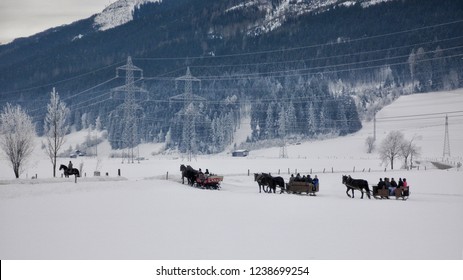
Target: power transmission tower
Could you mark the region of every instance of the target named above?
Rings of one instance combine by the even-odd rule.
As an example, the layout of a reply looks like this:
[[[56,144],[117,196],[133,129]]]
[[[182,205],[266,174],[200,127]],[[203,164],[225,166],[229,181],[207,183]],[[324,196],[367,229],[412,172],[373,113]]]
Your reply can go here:
[[[126,156],[128,163],[134,163],[134,147],[139,143],[138,130],[138,124],[137,111],[142,111],[142,107],[137,104],[135,97],[135,92],[147,92],[135,86],[135,76],[141,80],[143,77],[143,70],[133,65],[131,57],[129,55],[127,59],[127,64],[116,69],[116,76],[118,77],[120,71],[125,72],[125,85],[120,87],[114,88],[112,91],[112,97],[118,92],[124,92],[124,103],[119,106],[116,110],[120,113],[119,118],[121,116],[120,125],[122,129],[121,138],[122,143],[121,147],[127,149],[126,154],[123,153],[123,163]]]
[[[188,161],[191,161],[192,157],[196,154],[195,132],[196,133],[194,121],[199,114],[197,110],[195,109],[194,102],[199,101],[205,101],[205,99],[197,95],[193,95],[193,82],[201,82],[201,80],[191,75],[190,69],[191,68],[187,67],[186,74],[182,76],[175,79],[176,83],[180,81],[184,83],[184,93],[174,96],[169,99],[172,101],[177,101],[184,102],[184,106],[182,111],[178,114],[183,115],[185,122],[183,122],[183,129],[182,142],[185,147]]]
[[[446,115],[445,122],[445,130],[444,141],[443,156],[443,160],[446,156],[450,157],[450,147],[449,140],[448,123],[448,115]]]

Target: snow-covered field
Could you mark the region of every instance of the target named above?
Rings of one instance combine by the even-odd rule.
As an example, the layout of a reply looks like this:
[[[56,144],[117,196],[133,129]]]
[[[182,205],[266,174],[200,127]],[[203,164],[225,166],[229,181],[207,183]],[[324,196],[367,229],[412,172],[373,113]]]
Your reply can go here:
[[[386,259],[390,260],[413,259],[463,259],[463,171],[458,169],[438,170],[429,162],[442,159],[444,132],[444,111],[449,114],[449,127],[451,162],[462,162],[463,150],[463,90],[404,96],[378,112],[376,123],[378,143],[392,130],[401,130],[407,139],[415,136],[417,145],[421,147],[420,168],[409,171],[401,169],[384,171],[377,154],[366,154],[365,138],[373,134],[373,123],[364,123],[363,129],[355,134],[330,140],[306,142],[286,147],[289,158],[279,159],[279,148],[253,150],[247,158],[233,158],[227,153],[210,156],[199,156],[190,163],[176,155],[151,155],[158,149],[158,145],[141,145],[137,150],[145,160],[131,164],[121,163],[121,159],[109,158],[110,150],[106,142],[98,147],[99,159],[87,157],[72,159],[75,168],[82,164],[85,176],[74,183],[74,178],[51,178],[51,165],[39,144],[21,179],[13,179],[13,172],[3,157],[0,162],[0,259],[315,259],[319,260],[342,259]],[[346,196],[346,188],[341,182],[341,174],[349,174],[356,178],[365,178],[372,186],[381,177],[405,177],[411,186],[411,197],[408,201],[394,200],[360,199],[359,192],[353,200]],[[279,173],[287,182],[290,169],[290,173],[317,174],[320,179],[320,191],[316,197],[300,195],[258,193],[258,186],[253,180],[252,172],[264,172]],[[179,166],[184,163],[225,176],[220,191],[201,190],[180,184]],[[77,132],[69,137],[65,146],[82,143],[87,132]],[[98,164],[102,177],[94,177],[93,172]],[[60,163],[67,164],[70,158],[63,158]],[[396,167],[400,167],[402,162],[396,161]],[[116,176],[120,168],[122,177]]]

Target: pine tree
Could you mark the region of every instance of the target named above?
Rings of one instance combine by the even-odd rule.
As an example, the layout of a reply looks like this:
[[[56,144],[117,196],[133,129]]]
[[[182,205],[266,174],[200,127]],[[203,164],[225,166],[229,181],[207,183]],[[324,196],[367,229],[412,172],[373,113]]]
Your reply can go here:
[[[264,134],[265,134],[267,139],[271,139],[274,138],[275,135],[274,130],[275,121],[274,116],[274,103],[270,103],[267,108],[265,124],[265,129]]]
[[[297,132],[297,120],[295,108],[292,100],[291,100],[287,108],[286,115],[287,113],[286,120],[286,128],[289,134],[292,134]]]
[[[281,139],[282,138],[286,136],[287,128],[286,124],[287,122],[286,118],[286,114],[284,106],[280,106],[280,110],[278,114],[278,135]]]
[[[308,102],[308,106],[307,111],[308,112],[307,117],[307,134],[309,137],[313,137],[316,134],[317,130],[317,122],[315,110],[313,103],[314,102]]]

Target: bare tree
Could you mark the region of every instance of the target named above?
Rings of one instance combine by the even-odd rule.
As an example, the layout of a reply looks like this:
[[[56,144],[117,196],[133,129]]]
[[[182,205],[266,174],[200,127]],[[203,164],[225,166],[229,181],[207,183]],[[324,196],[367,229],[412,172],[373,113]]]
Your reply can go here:
[[[407,170],[409,168],[408,163],[408,158],[410,158],[410,168],[414,167],[413,166],[413,157],[414,157],[418,156],[420,152],[420,148],[416,146],[414,142],[416,139],[415,135],[411,140],[404,140],[404,141],[401,148],[401,155],[404,159],[404,166]]]
[[[16,178],[18,178],[27,159],[32,154],[34,147],[34,140],[36,135],[35,128],[29,115],[18,106],[12,106],[11,104],[7,103],[0,115],[0,146],[8,159],[13,169]]]
[[[58,153],[65,141],[65,136],[68,131],[69,127],[66,123],[69,114],[69,110],[64,102],[60,101],[59,94],[55,90],[55,88],[52,89],[50,102],[47,106],[47,114],[45,119],[44,128],[45,134],[47,141],[47,153],[50,158],[51,162],[53,166],[53,177],[56,177],[56,165],[57,157]]]
[[[367,147],[367,153],[371,154],[375,147],[375,140],[373,136],[368,136],[366,139],[365,143]]]
[[[379,150],[379,154],[382,162],[387,164],[390,163],[392,170],[394,167],[394,160],[400,157],[401,149],[405,140],[404,141],[404,136],[402,132],[398,131],[391,131],[382,142]]]

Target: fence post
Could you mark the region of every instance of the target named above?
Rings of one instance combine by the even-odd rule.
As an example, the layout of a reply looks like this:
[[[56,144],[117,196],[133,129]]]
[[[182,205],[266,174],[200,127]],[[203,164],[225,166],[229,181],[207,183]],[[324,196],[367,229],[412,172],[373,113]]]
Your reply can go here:
[[[323,170],[323,173],[325,173],[325,167]]]
[[[278,175],[280,175],[280,169],[278,169]]]
[[[75,174],[75,183],[77,183],[77,174]]]
[[[295,174],[297,174],[297,169],[295,169]]]
[[[331,170],[332,168],[332,173],[334,173],[334,168],[332,166]]]
[[[288,168],[288,176],[290,173],[290,168]]]
[[[166,180],[168,180],[168,176],[169,172],[167,170],[166,176]]]
[[[122,170],[118,169],[118,176],[121,176],[121,171]]]
[[[353,173],[355,173],[355,165],[353,168]]]
[[[310,170],[310,174],[312,174],[312,167]]]
[[[250,169],[248,169],[248,176],[250,176]]]

